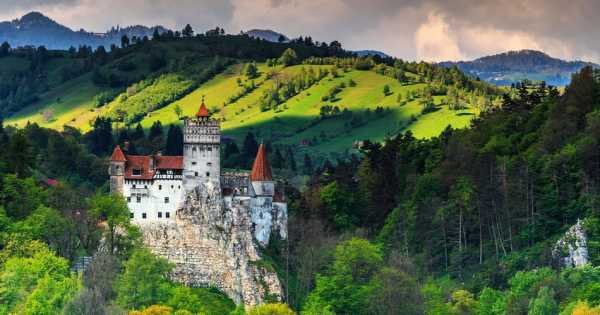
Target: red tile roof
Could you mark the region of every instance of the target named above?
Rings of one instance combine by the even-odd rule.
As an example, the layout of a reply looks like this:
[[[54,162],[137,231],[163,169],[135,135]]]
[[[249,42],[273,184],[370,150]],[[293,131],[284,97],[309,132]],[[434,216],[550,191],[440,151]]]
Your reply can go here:
[[[254,162],[252,170],[250,177],[252,181],[272,181],[272,176],[271,167],[267,158],[266,147],[262,144],[260,144],[255,161]]]
[[[117,145],[114,149],[112,154],[111,157],[111,161],[114,161],[125,162],[126,160],[125,156],[119,145]]]
[[[205,117],[209,117],[210,115],[210,114],[204,103],[204,101],[203,100],[198,111],[196,115],[196,116],[200,118]]]
[[[157,162],[156,167],[158,169],[183,169],[183,156],[160,156],[156,158]]]
[[[183,169],[183,156],[145,156],[127,155],[127,162],[125,168],[125,179],[136,179],[149,180],[153,178],[156,170],[167,169],[172,169],[179,170]],[[133,169],[140,170],[140,175],[133,175]]]

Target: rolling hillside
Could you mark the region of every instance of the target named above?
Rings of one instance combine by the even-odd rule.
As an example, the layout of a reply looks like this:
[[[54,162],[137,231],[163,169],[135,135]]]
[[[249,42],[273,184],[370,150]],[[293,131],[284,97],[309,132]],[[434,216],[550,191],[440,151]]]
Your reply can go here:
[[[87,132],[97,116],[106,116],[125,123],[115,123],[116,128],[129,123],[133,128],[139,121],[145,129],[158,120],[165,126],[181,123],[180,117],[194,115],[203,95],[214,116],[222,120],[223,134],[241,143],[245,135],[250,131],[259,139],[278,145],[294,146],[299,154],[306,152],[316,156],[336,158],[356,150],[356,145],[366,139],[379,141],[390,135],[410,129],[418,139],[436,136],[450,124],[455,128],[465,128],[480,110],[469,104],[470,99],[465,99],[460,110],[451,110],[444,95],[438,93],[431,98],[435,107],[427,113],[423,113],[423,91],[429,87],[424,76],[405,70],[406,81],[402,82],[375,69],[361,70],[351,67],[328,64],[300,64],[286,67],[257,62],[258,75],[250,80],[244,70],[249,62],[242,59],[219,59],[219,67],[215,66],[216,59],[205,53],[204,46],[182,41],[152,43],[155,52],[160,50],[168,64],[158,70],[147,67],[147,59],[151,57],[147,49],[133,48],[99,68],[101,73],[116,73],[132,82],[120,88],[94,83],[95,73],[85,73],[75,78],[53,86],[39,95],[39,100],[6,118],[6,125],[23,126],[29,122],[57,129],[67,125]],[[261,107],[261,99],[274,89],[309,73],[313,76],[321,75],[313,82],[282,101],[275,108],[267,109]],[[133,63],[132,70],[123,71],[123,63]],[[381,65],[380,69],[393,69],[389,66]],[[109,102],[98,102],[105,97]],[[179,118],[175,109],[181,109]],[[285,44],[263,43],[278,46]],[[390,91],[384,93],[386,85]]]

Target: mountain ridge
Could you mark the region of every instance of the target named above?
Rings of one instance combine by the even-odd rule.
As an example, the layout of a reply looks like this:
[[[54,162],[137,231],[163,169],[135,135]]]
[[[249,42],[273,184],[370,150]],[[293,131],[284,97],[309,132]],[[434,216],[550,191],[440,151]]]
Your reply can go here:
[[[578,60],[569,61],[553,57],[542,51],[527,49],[515,50],[487,56],[480,57],[470,61],[444,61],[437,64],[446,67],[451,67],[456,66],[462,71],[473,76],[497,85],[508,85],[526,79],[534,81],[544,81],[549,84],[559,86],[564,86],[570,82],[571,75],[586,66],[599,67],[595,63]]]
[[[82,29],[76,31],[66,26],[61,24],[41,13],[36,11],[32,11],[24,15],[20,18],[7,21],[0,22],[0,42],[8,42],[12,47],[35,46],[43,46],[49,49],[67,49],[84,45],[93,47],[119,45],[124,34],[130,37],[136,36],[138,37],[151,36],[156,29],[160,34],[169,30],[159,25],[150,27],[139,25],[135,25],[124,27],[114,27],[103,33],[90,32]]]

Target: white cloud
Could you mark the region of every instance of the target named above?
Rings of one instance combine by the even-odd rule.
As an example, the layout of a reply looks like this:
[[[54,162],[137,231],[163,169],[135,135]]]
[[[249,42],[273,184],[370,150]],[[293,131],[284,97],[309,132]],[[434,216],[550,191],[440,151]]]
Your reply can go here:
[[[417,58],[422,60],[429,61],[459,60],[464,58],[459,46],[455,33],[451,30],[449,25],[441,14],[434,13],[430,13],[425,23],[421,24],[415,32],[415,42]]]

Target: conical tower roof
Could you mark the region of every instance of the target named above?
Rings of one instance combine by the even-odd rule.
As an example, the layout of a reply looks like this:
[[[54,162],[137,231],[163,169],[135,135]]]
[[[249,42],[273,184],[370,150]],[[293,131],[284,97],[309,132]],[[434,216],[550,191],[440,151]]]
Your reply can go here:
[[[199,109],[196,115],[199,118],[203,118],[211,116],[204,102],[204,97],[202,97],[202,101]]]
[[[261,143],[258,150],[257,155],[254,162],[251,175],[251,181],[272,181],[272,176],[271,167],[267,158],[267,154],[265,146]]]
[[[111,157],[111,161],[116,161],[123,162],[127,161],[124,154],[119,145],[117,145],[114,149],[112,154]]]

